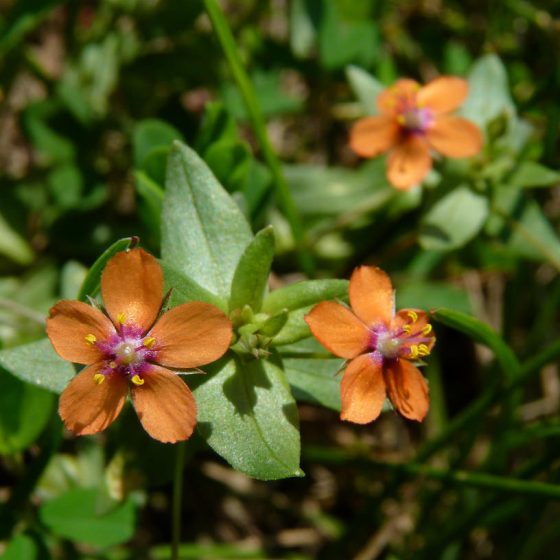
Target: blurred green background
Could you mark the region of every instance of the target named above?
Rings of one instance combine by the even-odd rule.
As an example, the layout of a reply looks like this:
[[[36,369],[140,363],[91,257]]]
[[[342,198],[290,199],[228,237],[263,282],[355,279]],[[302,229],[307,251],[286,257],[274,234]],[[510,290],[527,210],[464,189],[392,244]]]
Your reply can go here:
[[[394,279],[399,307],[446,307],[472,314],[499,332],[523,362],[559,339],[560,199],[558,164],[560,121],[560,2],[552,1],[234,0],[221,3],[267,123],[267,130],[304,224],[306,247],[314,257],[316,277],[347,277],[354,266],[367,262],[383,267]],[[89,265],[116,239],[138,234],[144,247],[158,255],[160,211],[170,141],[181,138],[194,147],[239,204],[255,230],[271,222],[275,227],[278,252],[274,267],[277,286],[301,277],[290,227],[276,201],[274,179],[203,3],[196,0],[102,0],[98,1],[0,0],[0,348],[8,349],[42,337],[47,309],[59,298],[75,298]],[[182,558],[399,559],[553,559],[560,543],[559,494],[537,489],[539,482],[557,483],[560,440],[558,363],[549,363],[501,402],[498,366],[491,353],[457,331],[439,325],[437,350],[427,368],[433,407],[424,425],[410,425],[390,412],[367,428],[340,423],[337,412],[301,403],[304,478],[264,484],[232,471],[199,441],[189,442],[185,484]],[[54,395],[0,370],[0,537],[6,559],[84,558],[113,559],[169,558],[173,448],[148,440],[129,413],[102,438],[61,439]],[[464,109],[486,132],[485,152],[471,161],[440,162],[423,189],[399,194],[386,183],[384,158],[363,162],[348,149],[350,123],[369,112],[369,93],[406,75],[423,82],[444,73],[468,77],[479,98]],[[437,455],[428,447],[466,411],[472,411],[467,423],[449,437]],[[461,471],[477,471],[507,479],[506,486],[461,481]],[[452,474],[443,480],[413,467],[430,458],[432,467]],[[450,234],[445,243],[430,234],[434,226]]]

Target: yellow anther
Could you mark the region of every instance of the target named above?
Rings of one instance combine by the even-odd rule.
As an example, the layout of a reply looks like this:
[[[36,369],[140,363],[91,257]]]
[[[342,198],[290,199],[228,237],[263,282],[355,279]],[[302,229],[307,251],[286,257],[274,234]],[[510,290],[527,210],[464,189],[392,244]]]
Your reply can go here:
[[[156,339],[152,337],[147,337],[149,338],[144,339],[143,344],[146,348],[151,349],[154,345],[156,341]]]
[[[406,121],[404,115],[400,114],[397,117],[397,121],[400,125],[404,125]]]
[[[124,313],[119,313],[117,316],[117,322],[122,325],[125,323],[126,319],[126,317]]]
[[[410,358],[412,359],[416,359],[419,355],[419,349],[418,345],[411,345],[410,348]]]
[[[117,363],[114,361],[110,361],[109,364],[108,364],[111,369],[115,369],[117,367]]]
[[[423,327],[422,332],[423,335],[426,336],[432,331],[432,325],[428,323]]]
[[[411,310],[407,312],[407,316],[411,319],[412,323],[416,322],[418,320],[418,316],[416,312]]]
[[[409,325],[404,325],[403,328],[404,333],[408,335],[412,334],[411,333],[411,326]]]
[[[93,376],[93,378],[94,382],[98,385],[100,385],[105,381],[105,377],[103,374],[99,373],[98,373]]]
[[[427,345],[425,344],[420,344],[418,347],[418,354],[422,357],[426,356],[430,354],[430,351]]]
[[[85,340],[88,344],[93,345],[97,340],[96,336],[93,334],[88,334],[84,337],[85,339]]]
[[[134,375],[131,379],[131,380],[135,385],[140,386],[144,384],[146,382],[138,375]]]

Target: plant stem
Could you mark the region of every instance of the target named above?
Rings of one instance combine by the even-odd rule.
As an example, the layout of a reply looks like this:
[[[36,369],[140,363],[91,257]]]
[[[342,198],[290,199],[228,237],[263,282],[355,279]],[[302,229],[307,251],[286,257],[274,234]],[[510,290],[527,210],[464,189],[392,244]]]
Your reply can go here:
[[[230,65],[232,73],[246,105],[254,130],[262,150],[263,156],[273,175],[278,198],[290,226],[295,242],[299,262],[304,271],[311,277],[314,272],[314,265],[310,254],[304,246],[304,233],[302,221],[281,168],[281,164],[274,151],[267,133],[265,121],[253,87],[240,56],[231,30],[216,0],[204,0],[205,6],[219,40]]]
[[[185,461],[186,442],[181,442],[177,445],[173,491],[172,514],[172,541],[171,560],[178,560],[179,547],[181,540],[181,520],[182,504],[183,482],[183,473]]]
[[[387,469],[408,475],[421,476],[428,478],[472,487],[490,489],[504,492],[546,497],[553,499],[560,499],[560,485],[552,484],[538,481],[522,480],[517,478],[498,476],[492,474],[459,470],[449,470],[436,468],[416,462],[395,463],[395,462],[375,460],[368,456],[356,455],[336,448],[308,447],[304,452],[305,459],[319,461],[323,464],[342,464],[346,466],[351,465],[368,469],[374,468]]]
[[[418,462],[424,462],[447,444],[450,439],[477,418],[488,410],[502,398],[518,389],[545,365],[560,357],[560,340],[551,345],[521,366],[514,380],[504,387],[498,383],[491,387],[480,397],[474,401],[457,416],[450,421],[445,431],[432,440],[428,441],[415,457]]]

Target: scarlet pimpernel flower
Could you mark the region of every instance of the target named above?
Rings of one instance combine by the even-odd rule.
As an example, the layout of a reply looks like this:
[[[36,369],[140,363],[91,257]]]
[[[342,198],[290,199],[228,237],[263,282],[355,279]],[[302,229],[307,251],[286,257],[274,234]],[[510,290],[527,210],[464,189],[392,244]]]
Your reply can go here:
[[[429,354],[435,342],[435,337],[426,312],[415,309],[404,309],[394,313],[394,293],[390,279],[382,270],[374,267],[362,266],[354,270],[350,281],[349,294],[351,309],[339,303],[326,301],[315,306],[305,318],[314,336],[332,353],[348,360],[341,382],[341,398],[342,402],[341,419],[361,424],[369,423],[379,416],[387,395],[397,410],[407,419],[422,421],[429,408],[428,388],[424,378],[414,363]]]
[[[483,144],[483,138],[480,129],[467,119],[449,114],[462,104],[468,93],[468,83],[461,78],[449,76],[440,76],[422,87],[416,81],[409,79],[400,79],[391,87],[385,90],[378,96],[377,103],[379,115],[361,119],[353,125],[350,135],[350,146],[359,156],[371,158],[389,150],[387,178],[392,185],[400,189],[408,189],[423,180],[432,167],[431,150],[451,158],[461,158],[473,156],[479,152]]]
[[[207,303],[195,302],[182,304],[160,315],[163,299],[163,274],[157,260],[141,248],[115,254],[108,263],[101,277],[101,292],[106,312],[78,301],[62,300],[51,309],[47,324],[47,333],[56,351],[63,359],[87,366],[67,385],[60,398],[59,413],[66,427],[77,435],[94,434],[107,428],[121,412],[130,389],[132,403],[143,426],[150,436],[163,442],[174,442],[190,438],[196,424],[196,403],[189,388],[172,368],[187,370],[215,361],[225,353],[231,341],[232,329],[229,319],[217,308]]]

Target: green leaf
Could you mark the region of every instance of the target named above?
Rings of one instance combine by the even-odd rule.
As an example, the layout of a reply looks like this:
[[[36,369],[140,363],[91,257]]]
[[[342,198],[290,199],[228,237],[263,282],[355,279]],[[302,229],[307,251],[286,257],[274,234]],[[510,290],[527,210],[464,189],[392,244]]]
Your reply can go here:
[[[283,309],[289,310],[288,320],[273,340],[274,345],[278,346],[295,343],[310,336],[309,329],[303,318],[317,302],[326,300],[339,299],[346,300],[348,296],[348,280],[310,280],[291,285],[272,292],[266,299],[263,305],[263,311],[271,314],[276,313]]]
[[[345,300],[348,298],[348,281],[335,279],[323,279],[298,282],[271,292],[264,301],[262,311],[271,314],[275,314],[285,309],[294,310],[308,307],[324,300],[340,299]]]
[[[432,209],[424,216],[421,226],[420,243],[423,248],[429,250],[449,251],[465,245],[469,241],[480,231],[489,214],[489,206],[486,198],[476,194],[465,187],[461,187],[454,190],[436,203]]]
[[[57,355],[48,339],[38,341],[0,351],[0,365],[17,378],[56,393],[60,393],[76,373],[71,363],[64,360]]]
[[[548,261],[560,271],[560,239],[557,233],[544,214],[539,204],[534,201],[529,201],[518,220],[512,220],[513,233],[508,242],[508,247],[517,254],[533,260],[541,260]]]
[[[166,122],[156,119],[147,119],[137,123],[134,128],[132,140],[134,161],[135,167],[142,168],[148,155],[154,148],[165,147],[169,148],[174,140],[182,140],[183,136],[178,130]]]
[[[300,93],[287,91],[282,82],[279,70],[261,71],[251,73],[251,79],[263,116],[269,118],[280,115],[301,112],[304,107],[303,97]],[[250,117],[241,93],[237,86],[232,83],[224,82],[221,89],[221,96],[228,111],[238,120],[247,121]]]
[[[534,161],[525,161],[519,165],[508,182],[509,186],[520,188],[526,188],[547,187],[560,183],[560,172],[548,168]]]
[[[504,341],[491,327],[475,318],[460,312],[448,309],[438,309],[432,315],[435,320],[458,331],[463,333],[474,340],[486,346],[492,350],[501,366],[505,377],[511,380],[516,378],[520,369],[520,365],[515,355],[511,349]]]
[[[28,265],[34,260],[34,254],[31,248],[25,239],[15,232],[0,213],[0,253],[21,265]]]
[[[3,554],[0,557],[1,560],[38,560],[38,550],[37,546],[32,538],[24,534],[20,534],[13,538],[9,543]]]
[[[141,216],[153,232],[159,232],[161,228],[161,215],[164,197],[164,193],[160,186],[150,178],[147,174],[142,171],[135,171],[135,181],[136,189],[141,198],[142,203],[140,209]]]
[[[94,263],[91,267],[81,287],[78,297],[79,301],[86,301],[88,295],[91,297],[95,296],[99,290],[102,273],[108,261],[117,253],[129,249],[135,238],[129,237],[118,240],[107,249],[103,253]]]
[[[303,215],[312,216],[332,215],[339,217],[341,213],[352,212],[364,205],[364,201],[368,200],[368,207],[372,212],[379,209],[398,194],[387,182],[385,162],[378,158],[368,162],[357,170],[351,170],[343,168],[312,165],[288,165],[283,168],[294,197],[294,201]]]
[[[162,216],[162,255],[172,266],[212,292],[223,297],[229,297],[232,279],[240,257],[252,238],[250,227],[236,204],[217,181],[203,161],[186,145],[175,142],[171,151]]]
[[[271,359],[263,360],[234,358],[225,359],[210,367],[207,375],[194,390],[198,408],[198,431],[211,447],[236,469],[250,476],[264,480],[271,480],[302,475],[299,465],[300,443],[297,409],[277,355],[272,355]]]
[[[268,279],[275,249],[273,228],[270,226],[257,233],[242,255],[236,268],[232,283],[229,305],[230,311],[249,305],[253,311],[257,312],[261,309],[263,298],[267,288]]]
[[[463,116],[475,122],[484,129],[489,122],[504,113],[510,117],[515,115],[515,107],[510,95],[506,70],[499,57],[494,54],[489,54],[478,59],[472,67],[468,77],[469,89],[469,94],[460,111]]]
[[[345,14],[337,2],[329,1],[323,4],[324,12],[319,31],[319,52],[322,65],[328,69],[342,68],[348,64],[355,63],[367,67],[374,61],[379,50],[379,36],[376,24],[369,17],[349,17],[357,14]]]
[[[354,93],[358,99],[363,109],[364,114],[371,115],[378,114],[376,102],[378,96],[386,87],[373,76],[364,70],[356,66],[351,65],[346,68],[346,77]]]
[[[97,515],[96,511],[98,490],[94,489],[73,489],[44,504],[40,509],[39,514],[42,522],[56,535],[75,541],[99,547],[107,547],[126,542],[134,535],[135,523],[135,509],[133,501],[129,499],[122,504],[118,504],[109,512],[103,515]]]
[[[53,405],[53,395],[46,390],[35,387],[16,378],[0,368],[0,454],[12,454],[24,450],[38,437],[48,422]]]
[[[173,307],[180,304],[193,301],[199,301],[209,303],[215,306],[227,313],[227,302],[223,299],[215,295],[204,288],[191,279],[175,269],[166,262],[162,261],[160,262],[164,275],[164,290],[171,290],[171,294],[169,304]]]
[[[290,4],[290,45],[293,53],[300,58],[305,58],[309,57],[315,44],[316,38],[316,28],[313,15],[312,11],[314,6],[309,0],[293,0]]]
[[[309,339],[292,345],[282,347],[281,354],[286,374],[294,395],[297,400],[321,405],[336,411],[341,410],[340,387],[341,375],[337,375],[343,367],[345,360],[325,357],[326,350],[314,339]]]

